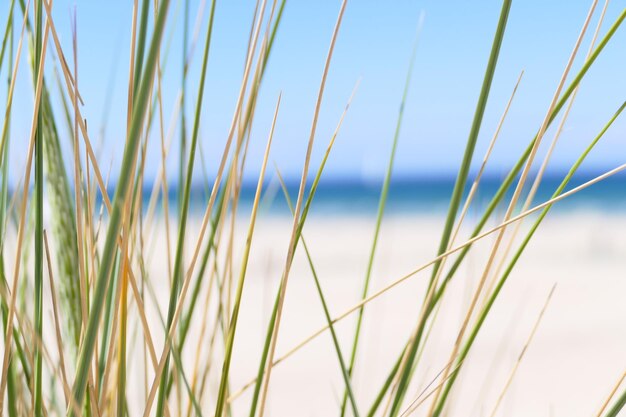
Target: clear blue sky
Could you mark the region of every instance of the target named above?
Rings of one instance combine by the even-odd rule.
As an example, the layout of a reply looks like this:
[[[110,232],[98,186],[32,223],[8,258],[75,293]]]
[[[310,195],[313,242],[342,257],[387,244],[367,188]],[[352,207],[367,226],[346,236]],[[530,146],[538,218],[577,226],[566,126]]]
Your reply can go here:
[[[398,1],[349,0],[331,66],[320,118],[312,167],[316,167],[358,77],[363,79],[327,166],[327,178],[381,178],[386,166],[407,68],[420,12],[425,14],[397,157],[395,174],[405,176],[430,176],[453,175],[461,159],[501,7],[501,1]],[[526,72],[488,169],[492,175],[501,175],[511,166],[540,125],[589,8],[590,1],[514,0],[474,163],[478,165],[521,69]],[[284,92],[271,159],[291,178],[300,174],[322,69],[341,1],[288,1],[261,93],[254,125],[248,171],[249,179],[257,174],[278,92]],[[105,100],[110,90],[113,105],[107,119],[101,157],[102,170],[106,172],[112,160],[114,177],[121,157],[126,120],[125,111],[132,1],[113,0],[108,2],[55,0],[53,12],[63,47],[71,60],[71,10],[77,9],[78,23],[79,85],[85,101],[83,112],[88,121],[93,142],[98,142]],[[252,1],[218,1],[202,118],[201,137],[210,172],[214,172],[230,123],[242,74],[245,47],[254,5]],[[581,85],[580,92],[550,167],[557,172],[565,170],[626,98],[626,26],[619,30]],[[179,89],[182,48],[182,0],[172,0],[165,42],[172,42],[164,65],[164,118],[169,123],[172,105]],[[22,60],[15,98],[12,149],[13,173],[22,172],[34,96],[26,60]],[[626,122],[619,119],[584,165],[591,171],[609,169],[624,162]],[[200,30],[200,42],[193,64],[188,85],[196,85],[208,12],[207,5]],[[581,66],[604,1],[600,1],[573,71]],[[600,35],[605,34],[625,5],[621,0],[611,2]],[[154,137],[147,166],[148,177],[154,176],[159,166],[158,139]],[[0,97],[6,97],[6,64],[1,71]],[[173,148],[168,171],[175,177],[178,158]],[[195,21],[199,0],[191,0],[191,21]],[[0,21],[5,24],[8,6],[4,1],[0,8]],[[193,91],[187,101],[190,116],[196,100]],[[53,84],[52,72],[48,70],[48,84]]]

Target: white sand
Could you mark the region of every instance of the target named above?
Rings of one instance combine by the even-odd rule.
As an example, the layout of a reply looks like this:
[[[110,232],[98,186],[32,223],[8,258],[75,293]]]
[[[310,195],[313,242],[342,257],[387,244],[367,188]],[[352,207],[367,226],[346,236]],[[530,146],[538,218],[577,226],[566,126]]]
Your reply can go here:
[[[500,408],[499,416],[593,416],[626,366],[626,255],[626,217],[614,214],[585,212],[549,215],[520,260],[481,331],[454,389],[448,416],[488,416],[526,340],[552,285],[557,282],[556,292],[533,341]],[[231,372],[233,392],[255,376],[272,303],[284,263],[291,227],[290,219],[280,217],[260,217],[253,241]],[[354,382],[355,395],[364,414],[416,323],[430,270],[426,270],[367,305]],[[331,218],[319,215],[310,218],[304,232],[333,316],[338,315],[359,301],[374,225],[373,217]],[[336,416],[344,384],[328,331],[276,368],[272,375],[266,416]],[[405,402],[403,410],[446,363],[472,294],[480,278],[493,240],[493,235],[474,247],[450,287]],[[391,216],[384,221],[372,278],[371,293],[431,259],[435,255],[444,218],[421,216]],[[326,323],[304,252],[300,247],[291,272],[277,350],[277,357]],[[166,294],[168,283],[162,278],[165,265],[165,235],[161,226],[149,270],[159,294]],[[354,315],[337,325],[344,356],[348,357],[355,323]],[[243,218],[236,223],[237,235],[234,271],[238,271],[248,221]],[[250,396],[245,394],[234,403],[234,416],[247,415]],[[191,376],[196,340],[184,352],[185,366]],[[216,392],[221,361],[211,371],[210,391]],[[191,221],[189,247],[197,237],[199,219]],[[211,415],[216,398],[208,397],[202,404]],[[424,415],[429,407],[428,401],[413,415]],[[198,335],[199,321],[192,330],[195,340]],[[525,234],[529,221],[522,230],[517,241]],[[136,392],[141,404],[144,390]],[[202,346],[209,345],[207,334]]]
[[[626,216],[591,211],[550,214],[536,234],[511,275],[477,339],[453,391],[448,416],[489,416],[509,373],[521,351],[551,287],[557,282],[557,290],[497,415],[510,417],[547,416],[594,416],[626,366]],[[292,225],[289,218],[261,215],[254,236],[231,370],[231,390],[236,391],[255,376],[268,321],[284,263]],[[430,272],[428,268],[367,305],[353,385],[361,413],[365,413],[415,326]],[[374,228],[374,218],[363,216],[329,217],[319,214],[309,217],[304,232],[333,317],[339,315],[359,301]],[[326,332],[274,369],[269,390],[267,416],[336,416],[344,386],[330,334]],[[403,410],[446,364],[472,295],[482,274],[495,234],[476,244],[452,282],[406,398]],[[384,220],[373,271],[370,294],[432,259],[437,249],[444,218],[422,215],[391,215]],[[276,354],[277,358],[326,323],[304,251],[299,247],[290,276]],[[131,304],[129,329],[131,352],[128,360],[130,415],[141,415],[145,402],[142,338],[135,305]],[[169,291],[164,221],[156,221],[154,239],[148,242],[147,267],[164,315]],[[201,401],[206,415],[212,415],[222,360],[222,336],[219,332],[207,392],[212,393]],[[187,377],[193,378],[195,352],[201,325],[199,317],[193,324],[183,357]],[[336,324],[344,356],[348,360],[356,314]],[[236,222],[234,277],[238,277],[248,219],[241,217]],[[152,301],[147,302],[151,330],[158,354],[164,345],[162,328]],[[207,362],[209,339],[217,304],[214,295],[209,304],[209,331],[201,342],[201,365]],[[247,416],[251,389],[234,402],[234,416]],[[187,258],[199,231],[199,218],[190,219]],[[45,316],[52,323],[49,293],[45,294]],[[15,249],[10,235],[5,255],[13,260]],[[426,402],[413,415],[425,415],[430,404]],[[198,318],[204,306],[205,285],[199,303]],[[528,230],[529,221],[523,227],[514,248]],[[47,338],[54,338],[52,325],[46,327]],[[470,231],[463,230],[459,239],[465,239]],[[135,275],[140,276],[139,267],[134,266]],[[470,215],[466,224],[476,222]],[[175,394],[170,405],[177,405]]]

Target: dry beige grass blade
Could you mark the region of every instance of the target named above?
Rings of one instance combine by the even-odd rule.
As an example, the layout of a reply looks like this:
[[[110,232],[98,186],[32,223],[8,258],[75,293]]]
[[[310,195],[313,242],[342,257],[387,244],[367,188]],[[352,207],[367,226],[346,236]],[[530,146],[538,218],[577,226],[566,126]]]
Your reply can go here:
[[[546,154],[527,197],[521,211],[527,210],[532,203],[540,184],[555,147],[561,134],[579,90],[579,84],[572,93],[555,133],[549,148]],[[523,222],[518,222],[515,227],[509,238],[509,242],[500,258],[500,262],[485,292],[485,301],[493,288],[507,260],[515,240]],[[610,0],[606,0],[595,29],[585,60],[589,58],[593,52],[594,47],[608,7]]]
[[[24,186],[19,219],[16,259],[13,278],[10,304],[7,321],[7,330],[4,340],[4,346],[11,346],[13,333],[13,319],[15,314],[16,302],[20,264],[19,260],[21,256],[24,233],[27,204],[30,178],[35,141],[35,133],[37,129],[37,123],[40,107],[43,83],[43,76],[47,46],[47,41],[50,27],[48,18],[47,17],[45,26],[40,59],[40,63],[36,85],[34,108],[27,157],[26,169],[23,182]],[[0,410],[3,410],[4,398],[4,393],[7,381],[7,374],[11,351],[11,349],[5,349],[3,356],[2,374],[0,382]],[[25,13],[22,31],[22,38],[28,15],[29,14]]]
[[[117,415],[123,414],[126,392],[125,381],[126,383],[126,357],[127,351],[126,347],[128,314],[128,302],[127,298],[128,292],[128,270],[130,269],[129,260],[129,248],[131,221],[131,203],[132,199],[127,199],[123,218],[122,229],[122,244],[119,252],[122,256],[122,260],[118,278],[120,289],[120,301],[116,304],[120,320],[120,325],[117,334],[117,370],[116,387],[111,394],[111,396],[117,397]],[[107,367],[113,368],[113,361],[106,363]]]
[[[72,40],[74,64],[74,91],[72,103],[74,108],[74,126],[73,149],[75,204],[75,218],[77,238],[79,283],[80,293],[81,323],[82,321],[81,333],[84,333],[87,323],[88,312],[87,305],[88,305],[86,284],[87,282],[85,270],[83,239],[82,204],[82,192],[83,186],[80,159],[79,155],[80,149],[80,145],[78,139],[78,103],[77,99],[78,85],[77,86],[78,75],[77,48],[76,17],[74,14]]]
[[[624,371],[620,377],[616,382],[608,396],[595,416],[597,417],[601,417],[604,412],[608,406],[611,400],[614,396],[621,385],[626,378],[626,370],[624,370]]]
[[[269,381],[271,374],[272,366],[278,335],[291,265],[298,240],[297,232],[300,221],[300,213],[304,196],[309,164],[313,146],[322,99],[331,60],[347,2],[347,0],[343,0],[340,9],[338,17],[333,31],[320,85],[305,157],[299,191],[294,211],[294,218],[288,252],[280,287],[276,317],[274,328],[270,340],[269,354],[263,382],[259,408],[259,417],[263,417],[266,403]]]
[[[560,94],[574,61],[583,38],[597,4],[597,0],[593,0],[584,23],[557,87],[543,121],[535,142],[520,177],[504,217],[505,221],[511,217],[516,206],[526,180],[528,176],[535,157],[549,123],[551,115],[559,99]],[[507,228],[502,228],[497,235],[478,285],[475,291],[450,355],[450,360],[457,356],[463,338],[490,272],[502,240]],[[434,414],[443,386],[442,384],[439,388],[433,399],[428,415],[431,416]],[[444,379],[446,379],[450,371],[450,366],[446,371]]]
[[[127,92],[127,123],[126,136],[128,137],[129,133],[132,110],[133,99],[134,83],[135,75],[134,71],[135,67],[136,44],[138,0],[133,0],[133,10],[131,28],[131,40],[130,45],[129,66],[128,73],[129,71],[129,76]]]
[[[552,287],[541,310],[525,343],[514,366],[511,370],[504,386],[495,404],[491,414],[491,417],[495,416],[501,402],[509,388],[520,364],[524,357],[529,345],[530,345],[542,320],[546,310],[551,300],[556,288],[556,282]]]
[[[441,260],[446,258],[468,246],[526,217],[573,195],[597,183],[626,170],[626,163],[625,163],[594,178],[556,197],[550,199],[526,211],[521,213],[478,235],[464,242],[421,265],[412,271],[375,292],[367,298],[347,309],[332,320],[332,325],[349,316],[363,306],[376,299],[407,280]],[[284,361],[303,347],[327,330],[329,326],[322,326],[273,362],[272,367],[273,367]],[[249,388],[256,382],[256,378],[252,379],[241,388],[230,396],[229,401],[233,401]]]
[[[422,404],[438,390],[444,385],[451,376],[452,374],[451,372],[447,377],[443,378],[428,394],[424,395],[426,390],[434,381],[434,380],[430,383],[424,391],[420,393],[418,397],[414,400],[408,408],[402,413],[400,417],[406,417],[415,412],[420,405]],[[458,362],[453,368],[453,372],[457,370],[461,366],[462,362]],[[438,378],[451,364],[447,364],[445,368],[441,370],[437,376]]]
[[[409,413],[412,408],[422,397],[428,390],[437,380],[441,375],[449,364],[445,364],[437,374],[422,388],[418,388],[418,393],[415,398],[410,404],[407,408],[399,417],[405,417],[406,414]],[[387,415],[389,404],[388,404],[383,413],[383,415]]]

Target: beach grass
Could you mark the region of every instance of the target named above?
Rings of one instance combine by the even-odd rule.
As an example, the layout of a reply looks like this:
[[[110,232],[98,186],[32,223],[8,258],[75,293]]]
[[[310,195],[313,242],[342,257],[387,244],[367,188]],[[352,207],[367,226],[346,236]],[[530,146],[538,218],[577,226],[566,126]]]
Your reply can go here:
[[[305,153],[292,156],[301,163],[295,197],[277,167],[270,175],[272,141],[281,124],[281,94],[274,98],[269,130],[261,138],[253,127],[261,101],[266,70],[281,71],[268,66],[288,1],[259,0],[254,5],[246,50],[237,51],[245,60],[228,131],[216,147],[203,150],[202,130],[208,97],[206,88],[219,1],[200,2],[195,12],[189,0],[134,0],[128,66],[125,135],[114,144],[119,167],[114,185],[103,178],[110,162],[99,159],[91,138],[96,137],[80,110],[89,97],[82,96],[77,24],[73,22],[71,51],[63,49],[54,20],[52,0],[9,0],[1,32],[0,73],[8,79],[0,145],[0,260],[3,332],[3,355],[0,385],[0,416],[107,416],[273,416],[269,402],[291,395],[272,386],[273,370],[326,332],[340,386],[335,391],[336,415],[451,416],[456,392],[475,382],[461,377],[471,363],[481,331],[534,236],[555,204],[626,170],[626,163],[567,189],[585,160],[622,114],[624,102],[589,141],[548,199],[532,205],[547,165],[581,83],[626,20],[625,8],[597,42],[608,1],[604,5],[587,55],[576,68],[578,52],[598,4],[593,2],[549,103],[541,124],[486,204],[473,200],[523,76],[519,77],[476,176],[472,170],[490,96],[506,35],[512,0],[503,0],[498,20],[493,22],[493,39],[463,153],[446,210],[437,213],[443,220],[439,241],[432,241],[430,258],[373,290],[377,268],[387,248],[381,246],[397,151],[419,53],[418,42],[424,15],[416,22],[417,36],[409,60],[398,112],[380,187],[376,214],[367,219],[373,229],[360,265],[342,265],[352,271],[366,269],[352,278],[359,289],[338,315],[331,300],[336,291],[305,232],[328,162],[359,87],[358,79],[330,138],[317,131],[344,17],[351,12],[349,0],[337,2],[337,17],[328,43],[310,123],[302,133],[307,137]],[[361,360],[370,340],[363,334],[367,322],[380,319],[368,314],[375,299],[394,299],[393,288],[423,277],[408,335],[387,357],[393,358],[382,381],[368,376],[374,364]],[[275,280],[264,284],[271,295],[265,316],[258,314],[258,329],[245,326],[244,314],[250,314],[251,258],[273,243],[263,241],[256,230],[275,201],[286,202],[290,211],[281,218],[287,245],[270,248],[279,252],[280,266],[273,271]],[[283,344],[295,264],[302,255],[321,309],[315,309],[323,326],[315,331],[299,328],[306,337],[286,350]],[[424,352],[436,345],[431,330],[452,314],[444,300],[453,290],[471,256],[481,260],[477,283],[468,283],[469,293],[453,338],[444,348],[445,360],[427,365],[439,371],[434,376],[421,373]],[[14,113],[25,111],[14,106],[16,77],[31,73],[34,102],[27,138],[18,137],[11,128]],[[489,410],[496,416],[532,343],[557,286],[552,287],[540,310],[529,312],[535,319],[516,360]],[[181,80],[174,103],[164,103],[169,46],[176,30],[182,30]],[[623,373],[603,398],[583,398],[591,408],[601,403],[597,417],[617,417],[626,404]],[[563,118],[530,192],[525,189],[545,134],[560,114]],[[150,148],[158,150],[159,175],[151,181],[145,173]],[[20,140],[28,144],[22,165],[10,159],[8,149]],[[252,203],[245,205],[242,188],[249,174],[255,179]],[[201,176],[204,187],[201,208],[194,207],[194,181]],[[209,176],[204,158],[205,151],[218,161]],[[475,248],[485,241],[490,245],[484,261]],[[316,169],[311,169],[317,147],[325,150]],[[262,156],[249,151],[251,142],[263,145]],[[162,110],[171,104],[173,109],[169,127]],[[366,395],[357,374],[366,376],[370,394]],[[203,48],[200,62],[193,61],[197,43]],[[310,398],[311,404],[300,404],[300,416],[319,399]],[[178,182],[167,175],[175,161]],[[248,168],[250,159],[261,165],[257,173]],[[57,89],[53,91],[48,74],[54,71]],[[233,376],[243,367],[249,381]],[[200,78],[188,78],[192,64]],[[183,26],[175,28],[181,6]],[[27,48],[30,60],[23,64],[22,51]],[[272,185],[283,194],[271,196]],[[44,217],[46,203],[53,215]],[[520,228],[527,217],[532,225]]]

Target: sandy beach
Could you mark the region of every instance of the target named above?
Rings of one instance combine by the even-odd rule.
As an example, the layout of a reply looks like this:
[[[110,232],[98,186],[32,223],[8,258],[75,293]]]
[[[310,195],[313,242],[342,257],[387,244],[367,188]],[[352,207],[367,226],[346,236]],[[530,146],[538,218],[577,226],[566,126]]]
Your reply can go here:
[[[525,343],[554,283],[557,289],[497,413],[501,416],[594,416],[625,368],[626,272],[626,216],[587,210],[552,214],[543,223],[514,270],[483,327],[457,382],[448,416],[491,416],[493,407]],[[231,392],[236,392],[255,376],[271,308],[282,270],[291,229],[291,219],[281,216],[261,216],[255,232],[236,339],[231,378]],[[431,271],[427,268],[368,304],[354,378],[355,395],[361,404],[370,404],[415,325]],[[372,217],[312,215],[303,231],[333,317],[338,316],[359,301],[375,222]],[[267,416],[334,416],[343,391],[343,379],[328,331],[273,369],[269,392]],[[495,238],[493,234],[476,245],[450,285],[405,401],[404,410],[447,364],[450,353]],[[377,291],[430,260],[435,254],[444,217],[424,215],[394,215],[384,220],[369,293]],[[325,324],[323,312],[306,257],[300,247],[291,271],[276,354],[277,358]],[[168,284],[162,277],[166,263],[164,223],[161,219],[147,263],[156,294],[167,294]],[[348,357],[355,324],[355,313],[336,325],[344,357]],[[234,268],[236,280],[248,220],[242,216],[235,221]],[[192,375],[200,322],[192,324],[192,343],[187,344],[182,360]],[[234,416],[247,415],[250,389],[233,402]],[[188,248],[194,244],[199,228],[199,217],[191,221]],[[211,368],[209,382],[211,389],[219,382],[220,361]],[[201,361],[205,361],[210,338],[206,334],[201,344]],[[412,415],[425,415],[430,404],[427,400]],[[515,240],[514,250],[528,229],[528,220]],[[216,399],[205,396],[202,406],[210,410]],[[219,359],[223,343],[219,334],[214,355]],[[156,346],[162,346],[162,335],[155,331]],[[465,239],[470,231],[462,229],[457,243]],[[136,372],[139,384],[143,386],[143,372]],[[208,311],[217,307],[213,295]],[[145,393],[137,391],[140,405]],[[500,254],[509,241],[506,235]],[[156,319],[150,327],[159,328]],[[498,268],[499,257],[491,270]]]

